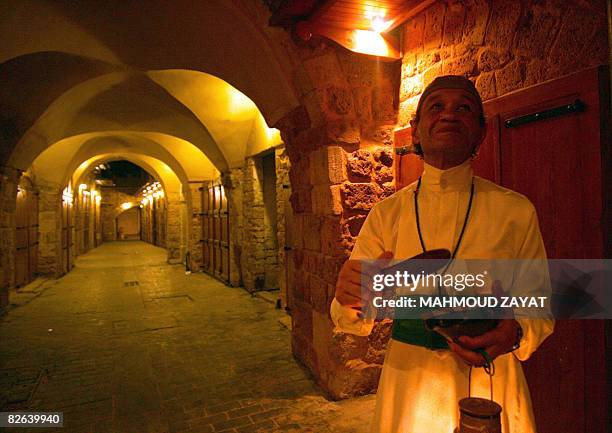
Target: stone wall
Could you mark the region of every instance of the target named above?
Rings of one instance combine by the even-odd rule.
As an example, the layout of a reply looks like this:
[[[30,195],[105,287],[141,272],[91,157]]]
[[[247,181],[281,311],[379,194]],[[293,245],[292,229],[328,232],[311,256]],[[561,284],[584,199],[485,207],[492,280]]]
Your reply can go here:
[[[606,13],[606,0],[534,1],[494,0],[470,0],[456,1],[440,1],[403,25],[404,55],[402,61],[402,78],[400,94],[399,126],[407,126],[423,88],[437,76],[445,74],[462,74],[474,81],[484,100],[494,98],[519,89],[608,62],[608,49]]]
[[[262,174],[261,161],[254,157],[246,159],[243,169],[243,179],[242,183],[243,203],[242,211],[243,217],[243,236],[241,262],[242,281],[245,288],[250,292],[265,289],[265,227],[263,194],[261,182]]]
[[[14,286],[15,272],[15,262],[14,258],[15,242],[15,218],[17,189],[19,180],[21,173],[17,170],[10,167],[0,166],[0,309],[8,305],[8,289]]]
[[[102,237],[103,241],[117,241],[117,233],[116,218],[122,211],[121,204],[129,202],[137,203],[137,199],[133,196],[119,191],[115,191],[109,188],[103,188],[101,192],[101,197],[100,216],[102,228]]]
[[[375,391],[380,372],[388,330],[377,328],[370,337],[358,337],[334,332],[329,310],[339,269],[348,256],[367,213],[374,203],[394,192],[392,166],[392,133],[397,121],[397,99],[400,67],[396,64],[381,62],[340,49],[314,42],[297,48],[304,65],[296,69],[294,80],[301,93],[303,105],[278,123],[290,159],[291,201],[293,213],[291,236],[293,244],[287,299],[292,316],[292,345],[295,356],[313,372],[322,387],[335,399]]]
[[[186,232],[186,228],[183,222],[188,218],[186,202],[176,195],[172,194],[167,194],[165,211],[161,207],[158,212],[158,221],[162,222],[158,227],[158,239],[164,239],[164,243],[159,245],[165,247],[168,252],[168,262],[173,264],[182,263],[187,246]]]
[[[274,149],[274,153],[246,158],[239,184],[243,196],[241,208],[236,208],[235,212],[242,214],[242,221],[230,222],[231,227],[237,222],[242,228],[238,231],[232,229],[232,234],[242,239],[242,243],[232,240],[234,250],[240,249],[240,268],[244,287],[249,291],[279,288],[284,282],[284,269],[282,265],[284,255],[282,251],[285,244],[285,207],[289,196],[287,187],[289,186],[289,159],[282,146]],[[234,185],[233,190],[235,195],[237,189]]]
[[[291,232],[287,238],[287,230],[292,230],[293,214],[291,209],[289,200],[291,193],[291,185],[289,176],[290,162],[284,146],[275,149],[276,188],[277,206],[276,212],[277,218],[278,267],[279,271],[278,282],[280,292],[281,308],[287,307],[287,271],[288,273],[287,253],[285,246],[292,248]]]

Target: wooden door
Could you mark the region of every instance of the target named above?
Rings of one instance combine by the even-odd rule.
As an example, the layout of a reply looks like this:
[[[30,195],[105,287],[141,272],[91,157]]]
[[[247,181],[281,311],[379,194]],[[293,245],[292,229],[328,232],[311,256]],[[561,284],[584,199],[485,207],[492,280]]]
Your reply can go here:
[[[201,200],[202,241],[203,265],[203,270],[208,273],[229,284],[229,218],[228,203],[223,186],[218,182],[211,182],[201,188],[202,196]]]
[[[496,149],[492,149],[491,155],[499,155],[499,177],[502,185],[526,195],[537,208],[540,226],[549,258],[583,259],[604,257],[603,195],[602,150],[602,121],[606,120],[601,108],[607,107],[607,92],[601,90],[601,78],[608,73],[601,70],[590,70],[493,101],[487,106],[499,122],[499,138]],[[564,431],[592,433],[603,432],[606,413],[605,376],[605,325],[603,321],[580,321],[558,320],[555,332],[526,364],[525,371],[530,385],[539,433]],[[492,140],[489,144],[494,148],[496,144]]]
[[[16,202],[16,214],[15,218],[16,226],[15,249],[15,283],[17,287],[22,287],[33,281],[36,275],[38,250],[38,196],[34,189],[32,184],[27,178],[23,177],[20,182]]]
[[[534,204],[538,213],[540,226],[549,258],[601,258],[610,256],[610,213],[604,213],[603,203],[610,200],[610,162],[601,156],[609,155],[609,73],[606,68],[595,68],[485,102],[485,112],[489,129],[485,140],[473,165],[476,174],[526,195]],[[578,321],[558,320],[553,334],[524,366],[530,389],[539,433],[567,432],[578,433],[603,433],[606,416],[606,352],[605,325],[603,321]],[[396,181],[398,189],[416,180],[422,171],[422,163],[414,154],[396,157]],[[396,147],[410,146],[410,130],[406,129],[396,133]]]

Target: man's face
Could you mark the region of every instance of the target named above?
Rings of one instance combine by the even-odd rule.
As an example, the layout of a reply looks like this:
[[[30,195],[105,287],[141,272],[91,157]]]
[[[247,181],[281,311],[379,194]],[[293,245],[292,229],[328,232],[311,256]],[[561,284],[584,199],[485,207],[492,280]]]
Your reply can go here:
[[[446,161],[444,169],[460,164],[469,158],[484,138],[486,130],[479,122],[480,110],[478,103],[470,93],[461,89],[440,89],[428,95],[422,106],[418,123],[412,123],[412,129],[413,143],[421,145],[426,162],[441,160]]]

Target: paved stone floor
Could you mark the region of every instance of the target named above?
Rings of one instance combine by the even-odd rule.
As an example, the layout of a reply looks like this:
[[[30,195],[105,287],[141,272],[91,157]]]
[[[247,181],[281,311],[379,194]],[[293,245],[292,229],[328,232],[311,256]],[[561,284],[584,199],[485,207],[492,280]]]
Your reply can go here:
[[[165,250],[138,241],[107,243],[78,258],[76,268],[62,279],[42,282],[35,294],[0,318],[0,407],[4,409],[64,411],[64,429],[30,429],[36,433],[56,431],[75,433],[267,432],[357,433],[366,432],[374,401],[372,396],[337,402],[327,401],[291,355],[289,332],[281,323],[284,314],[262,299],[250,295],[240,288],[230,288],[201,273],[185,275],[182,266],[165,264]]]

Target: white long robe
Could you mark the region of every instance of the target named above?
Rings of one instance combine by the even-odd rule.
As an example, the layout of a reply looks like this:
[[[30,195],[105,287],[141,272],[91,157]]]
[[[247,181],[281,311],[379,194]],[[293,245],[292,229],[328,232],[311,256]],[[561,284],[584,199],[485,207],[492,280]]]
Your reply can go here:
[[[452,433],[459,423],[458,400],[467,396],[469,367],[449,350],[432,350],[390,339],[379,384],[375,414],[371,429],[372,433]],[[463,259],[545,259],[546,255],[534,206],[523,196],[481,178],[474,177],[475,193],[469,220],[457,257]],[[452,251],[457,242],[466,213],[473,174],[471,165],[469,161],[444,171],[425,164],[418,200],[422,235],[427,249],[445,248]],[[546,319],[518,319],[524,333],[520,348],[511,353],[499,356],[495,361],[494,400],[502,405],[502,433],[534,433],[535,427],[529,392],[520,362],[527,359],[553,330],[554,321]],[[374,206],[361,229],[351,259],[374,259],[385,251],[392,251],[395,259],[410,258],[422,252],[415,221],[414,197],[415,183]],[[354,309],[341,306],[334,298],[331,308],[331,315],[338,331],[367,336],[373,328],[373,321],[360,319]],[[489,378],[480,367],[472,372],[472,396],[489,398]]]

